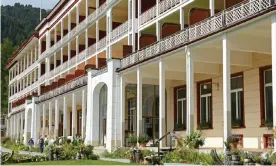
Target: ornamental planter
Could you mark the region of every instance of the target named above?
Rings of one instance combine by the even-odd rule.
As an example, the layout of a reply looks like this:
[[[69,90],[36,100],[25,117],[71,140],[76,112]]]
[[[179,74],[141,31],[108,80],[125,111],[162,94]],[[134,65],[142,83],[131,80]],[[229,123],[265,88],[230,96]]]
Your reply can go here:
[[[143,142],[145,143],[140,143],[140,147],[146,147],[147,142]]]

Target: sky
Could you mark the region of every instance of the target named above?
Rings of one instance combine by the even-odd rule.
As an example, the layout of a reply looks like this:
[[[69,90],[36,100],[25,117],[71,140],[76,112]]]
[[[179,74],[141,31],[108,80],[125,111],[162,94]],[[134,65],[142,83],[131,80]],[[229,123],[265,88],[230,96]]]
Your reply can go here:
[[[35,7],[40,7],[40,0],[0,0],[1,1],[1,5],[14,5],[14,3],[19,2],[22,4],[29,4]],[[45,9],[52,9],[56,4],[59,0],[41,0],[42,2],[42,8]]]

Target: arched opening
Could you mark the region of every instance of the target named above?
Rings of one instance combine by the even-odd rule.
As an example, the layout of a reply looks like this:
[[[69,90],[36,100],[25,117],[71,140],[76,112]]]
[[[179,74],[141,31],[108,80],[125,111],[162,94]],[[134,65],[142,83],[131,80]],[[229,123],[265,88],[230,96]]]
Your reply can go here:
[[[106,143],[106,131],[107,115],[107,85],[105,84],[101,87],[99,97],[99,144],[101,145],[105,145]]]
[[[153,85],[143,84],[142,87],[142,130],[141,135],[147,135],[154,143],[158,138],[159,140],[159,86],[157,85]],[[125,89],[126,93],[125,104],[125,120],[126,124],[125,131],[125,137],[126,135],[125,141],[129,137],[133,135],[137,135],[137,101],[137,85],[135,84],[128,84]],[[167,99],[165,99],[165,100],[167,104]],[[128,146],[128,144],[125,145]]]

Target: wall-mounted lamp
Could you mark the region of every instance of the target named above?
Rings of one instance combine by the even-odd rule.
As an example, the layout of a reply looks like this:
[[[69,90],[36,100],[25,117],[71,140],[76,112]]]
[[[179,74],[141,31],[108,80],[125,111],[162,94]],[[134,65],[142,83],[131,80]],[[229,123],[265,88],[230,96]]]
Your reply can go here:
[[[216,86],[218,91],[219,91],[219,83],[215,82],[210,83]],[[207,89],[207,87],[208,89],[207,84],[210,84],[208,83],[203,85],[203,89]]]

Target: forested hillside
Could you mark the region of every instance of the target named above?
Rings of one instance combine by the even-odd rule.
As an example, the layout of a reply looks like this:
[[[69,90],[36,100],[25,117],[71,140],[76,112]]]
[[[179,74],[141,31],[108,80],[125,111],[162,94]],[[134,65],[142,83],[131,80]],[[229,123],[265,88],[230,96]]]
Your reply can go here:
[[[8,61],[9,57],[11,57],[13,52],[19,47],[21,43],[31,35],[34,31],[35,27],[39,24],[40,20],[40,9],[33,7],[30,5],[23,5],[19,3],[15,3],[14,6],[1,6],[1,63],[1,113],[5,115],[8,111],[8,71],[5,67]],[[44,18],[47,14],[46,10],[42,10],[42,18]]]

